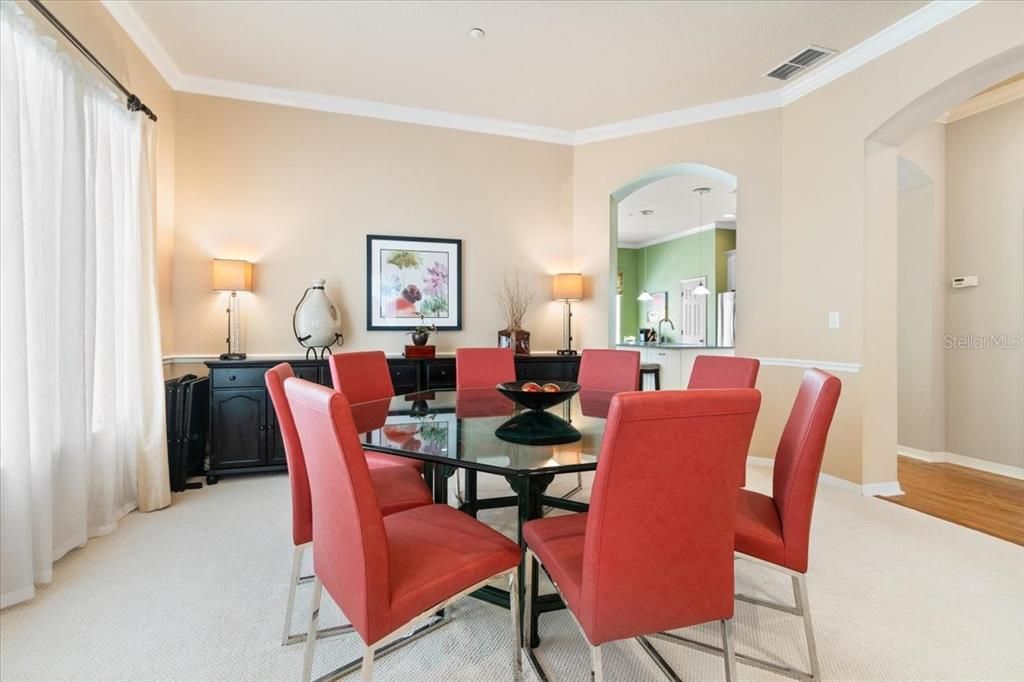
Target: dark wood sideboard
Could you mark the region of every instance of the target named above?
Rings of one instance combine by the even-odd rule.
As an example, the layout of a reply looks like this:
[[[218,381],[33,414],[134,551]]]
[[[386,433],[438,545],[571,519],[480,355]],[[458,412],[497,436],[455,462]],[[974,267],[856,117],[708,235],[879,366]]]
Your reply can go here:
[[[272,405],[265,387],[264,375],[267,370],[282,360],[258,360],[224,361],[207,361],[210,379],[210,444],[207,483],[216,483],[220,475],[281,471],[287,468],[283,444]],[[453,356],[441,356],[430,359],[409,359],[399,356],[387,358],[396,394],[455,387],[455,361]],[[577,380],[580,356],[560,356],[551,353],[515,357],[517,380]],[[333,385],[326,360],[288,359],[296,376],[327,386]]]

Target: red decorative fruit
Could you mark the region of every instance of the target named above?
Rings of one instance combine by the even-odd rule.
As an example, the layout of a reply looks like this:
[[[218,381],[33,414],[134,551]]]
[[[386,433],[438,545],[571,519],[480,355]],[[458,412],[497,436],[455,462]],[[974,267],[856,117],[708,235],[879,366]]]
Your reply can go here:
[[[540,392],[543,390],[541,386],[534,382],[528,382],[522,385],[521,390],[525,392]]]

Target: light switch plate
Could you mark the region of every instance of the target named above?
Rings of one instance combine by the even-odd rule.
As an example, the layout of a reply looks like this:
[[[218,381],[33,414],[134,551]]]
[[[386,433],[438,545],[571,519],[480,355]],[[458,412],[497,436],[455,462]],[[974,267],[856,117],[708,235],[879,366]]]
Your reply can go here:
[[[830,329],[836,329],[840,328],[840,312],[830,312],[828,315],[828,325]]]
[[[979,283],[978,276],[974,275],[969,276],[958,276],[953,278],[951,283],[953,288],[977,287]]]

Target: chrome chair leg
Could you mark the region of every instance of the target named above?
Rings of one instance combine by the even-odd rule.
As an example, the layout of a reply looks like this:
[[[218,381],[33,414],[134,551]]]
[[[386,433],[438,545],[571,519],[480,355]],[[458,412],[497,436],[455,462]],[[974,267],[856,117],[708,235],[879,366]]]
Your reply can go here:
[[[315,577],[313,585],[313,595],[309,620],[307,631],[308,635],[306,641],[303,669],[303,682],[310,682],[312,673],[312,666],[315,646],[318,638],[315,635],[318,628],[320,606],[322,594],[322,583],[319,577]]]
[[[302,559],[305,552],[311,545],[309,543],[294,548],[291,582],[288,599],[282,644],[286,646],[306,641],[309,631],[291,635],[291,630],[297,586],[314,582],[315,575],[301,576],[301,570]],[[347,634],[353,632],[353,627],[349,624],[320,629],[316,633],[316,637],[322,639]]]
[[[515,682],[521,682],[523,678],[522,659],[519,597],[517,571],[513,571],[509,575],[510,610],[512,619],[513,629],[513,678]],[[529,601],[529,593],[527,593],[525,598]]]
[[[292,567],[286,611],[282,642],[282,646],[290,644],[291,631],[291,627],[295,598],[296,588],[300,578],[302,559],[304,552],[305,546],[296,546],[293,550],[293,554]]]
[[[812,677],[816,680],[820,680],[820,670],[809,605],[805,574],[793,574],[792,579],[795,603],[802,616],[807,644],[808,654]]]
[[[600,645],[590,645],[592,661],[592,667],[594,678],[594,682],[604,682],[603,667],[601,651]]]
[[[737,682],[736,660],[733,642],[733,628],[732,619],[721,620],[722,635],[723,639],[723,648],[726,676],[726,682]]]
[[[374,658],[374,648],[367,646],[364,649],[361,670],[361,682],[372,682],[372,673]]]

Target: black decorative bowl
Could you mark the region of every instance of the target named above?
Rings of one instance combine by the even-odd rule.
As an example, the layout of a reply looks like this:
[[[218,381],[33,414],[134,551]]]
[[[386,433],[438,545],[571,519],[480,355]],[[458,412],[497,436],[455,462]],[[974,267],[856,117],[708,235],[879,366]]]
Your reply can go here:
[[[497,390],[512,401],[530,410],[544,410],[565,401],[577,393],[581,387],[576,382],[562,381],[535,382],[531,381],[515,381],[496,385]],[[523,384],[534,383],[542,386],[546,384],[553,384],[559,387],[559,392],[529,391],[522,390]]]
[[[569,423],[553,414],[542,410],[528,410],[508,420],[496,429],[495,433],[498,438],[512,443],[528,445],[554,445],[565,444],[579,441],[582,437],[581,433]]]

